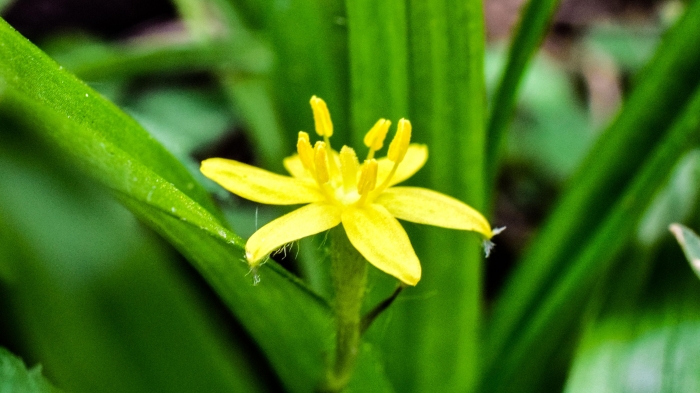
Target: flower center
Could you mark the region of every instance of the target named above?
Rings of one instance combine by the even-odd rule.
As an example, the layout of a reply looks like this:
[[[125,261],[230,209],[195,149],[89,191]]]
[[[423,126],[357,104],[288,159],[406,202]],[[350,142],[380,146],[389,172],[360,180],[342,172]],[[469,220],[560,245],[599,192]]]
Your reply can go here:
[[[399,121],[397,131],[389,147],[387,159],[393,163],[391,171],[384,179],[378,179],[379,162],[373,156],[382,147],[391,124],[389,120],[381,119],[369,130],[363,141],[369,149],[367,158],[361,166],[354,149],[344,145],[338,153],[331,148],[330,141],[333,131],[330,115],[325,102],[314,95],[311,100],[317,134],[324,138],[312,146],[308,134],[300,130],[297,145],[297,151],[303,166],[315,181],[328,202],[345,206],[359,206],[369,203],[388,187],[399,165],[405,157],[410,142],[411,132],[411,123],[404,118]]]

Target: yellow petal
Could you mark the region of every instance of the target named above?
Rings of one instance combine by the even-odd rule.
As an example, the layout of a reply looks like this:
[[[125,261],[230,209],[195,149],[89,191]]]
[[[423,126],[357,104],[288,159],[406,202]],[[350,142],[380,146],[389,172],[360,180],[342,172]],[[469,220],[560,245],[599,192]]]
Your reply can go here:
[[[280,175],[252,166],[232,160],[217,158],[212,158],[203,161],[200,169],[203,174],[218,183],[229,191],[244,198],[261,203],[269,204],[286,205],[308,203],[323,200],[323,197],[314,183],[300,179]]]
[[[438,192],[422,188],[410,187],[394,187],[386,190],[378,196],[374,202],[383,206],[393,215],[397,218],[413,222],[455,229],[475,231],[490,239],[492,235],[490,224],[479,212],[461,201]]]
[[[428,150],[426,145],[416,144],[410,144],[405,156],[399,165],[396,172],[390,181],[389,186],[400,183],[414,175],[426,163],[428,156]],[[383,184],[384,180],[389,174],[394,164],[392,161],[385,157],[378,160],[378,184]]]
[[[287,157],[283,160],[283,164],[285,168],[292,176],[296,178],[313,180],[309,172],[305,168],[303,163],[298,154],[294,154],[294,155]]]
[[[246,244],[246,257],[252,266],[256,265],[271,253],[287,243],[330,229],[340,223],[341,210],[336,206],[323,203],[313,203],[293,211],[269,223],[258,230],[251,236]]]
[[[408,285],[416,285],[421,276],[421,266],[405,231],[397,220],[382,206],[373,204],[360,208],[346,209],[342,214],[342,223],[350,241],[365,259],[379,269],[397,278]]]

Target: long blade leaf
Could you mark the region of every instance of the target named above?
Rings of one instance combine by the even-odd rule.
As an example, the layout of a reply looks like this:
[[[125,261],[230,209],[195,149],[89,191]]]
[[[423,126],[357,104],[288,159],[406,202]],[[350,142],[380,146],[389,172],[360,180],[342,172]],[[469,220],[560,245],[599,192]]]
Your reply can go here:
[[[535,384],[546,370],[541,368],[539,362],[531,362],[532,358],[547,359],[554,354],[580,318],[580,314],[569,312],[582,308],[592,287],[599,278],[604,276],[612,265],[614,258],[634,235],[645,209],[655,195],[651,190],[657,190],[667,178],[679,158],[700,142],[700,136],[697,131],[700,127],[700,118],[696,115],[700,109],[700,89],[684,109],[683,113],[633,179],[632,183],[591,237],[584,242],[580,252],[571,259],[552,286],[542,293],[538,304],[521,323],[518,333],[508,342],[507,351],[501,352],[498,361],[491,363],[490,373],[486,378],[488,383],[498,386],[517,386],[524,391],[528,383]]]
[[[243,241],[227,228],[206,192],[177,161],[136,123],[93,90],[61,68],[4,22],[0,22],[0,83],[0,110],[35,129],[41,136],[64,152],[79,167],[115,191],[123,202],[139,216],[149,222],[183,252],[228,305],[264,351],[288,388],[293,391],[307,391],[315,388],[325,367],[323,353],[330,348],[332,340],[330,316],[326,304],[271,261],[260,271],[264,283],[257,287],[252,286],[246,263],[241,262]],[[295,356],[295,364],[290,366],[289,357]]]
[[[700,2],[690,4],[684,16],[667,35],[651,63],[639,76],[639,82],[619,116],[601,137],[569,183],[571,187],[565,192],[554,211],[529,248],[507,284],[495,307],[491,323],[487,331],[489,364],[504,353],[509,341],[519,330],[523,321],[532,311],[538,299],[577,253],[609,211],[653,148],[666,133],[659,132],[668,126],[685,106],[700,81],[700,73],[696,72],[700,64]]]
[[[408,86],[410,119],[413,124],[415,140],[428,142],[431,157],[418,179],[430,187],[462,199],[479,210],[483,206],[484,190],[485,96],[483,72],[484,52],[484,34],[482,1],[408,1],[405,5],[408,37]],[[387,370],[398,391],[463,391],[472,389],[478,373],[478,335],[481,316],[481,258],[478,238],[472,234],[423,227],[412,232],[412,238],[426,273],[417,288],[405,290],[386,314],[377,321],[377,327],[386,322],[385,334],[380,337],[387,356]],[[403,8],[397,6],[386,14],[375,15],[375,19],[350,22],[370,24],[377,20],[392,20],[386,24],[393,27]],[[368,45],[376,56],[387,56],[380,53],[383,37],[367,37],[363,45]],[[402,64],[401,58],[384,60],[398,66]],[[362,83],[383,86],[383,82],[374,80]],[[400,47],[391,53],[402,53]],[[350,49],[354,47],[351,34]],[[403,45],[398,39],[394,45]],[[352,74],[354,78],[366,76]],[[370,100],[362,106],[369,107]]]
[[[489,174],[492,181],[498,166],[499,154],[504,136],[511,121],[516,103],[518,90],[528,64],[542,41],[547,34],[550,22],[561,0],[530,0],[524,7],[520,21],[513,36],[508,53],[508,59],[491,104],[487,129],[488,140],[487,145],[487,159]]]

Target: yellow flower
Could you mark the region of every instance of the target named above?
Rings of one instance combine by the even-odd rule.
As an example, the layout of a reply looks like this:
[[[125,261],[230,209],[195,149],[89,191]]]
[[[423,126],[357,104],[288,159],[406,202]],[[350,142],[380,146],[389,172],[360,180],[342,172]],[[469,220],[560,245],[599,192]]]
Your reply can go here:
[[[261,203],[281,205],[308,204],[267,224],[252,235],[246,245],[246,257],[252,266],[256,266],[273,252],[288,243],[329,229],[342,224],[351,243],[369,263],[409,285],[416,285],[421,276],[421,266],[405,231],[396,218],[418,223],[479,232],[488,241],[495,233],[485,218],[474,209],[460,201],[435,191],[414,187],[393,187],[414,174],[425,164],[428,155],[426,145],[410,144],[411,126],[409,120],[401,119],[395,136],[388,149],[387,157],[375,159],[373,154],[382,147],[391,122],[381,118],[365,136],[364,143],[369,149],[368,157],[361,165],[353,148],[345,146],[338,152],[332,149],[329,140],[333,132],[333,125],[325,102],[315,96],[311,98],[316,131],[323,139],[312,146],[307,132],[299,132],[296,154],[285,159],[283,164],[293,177],[279,175],[236,161],[219,158],[213,158],[202,161],[201,172],[238,196]]]

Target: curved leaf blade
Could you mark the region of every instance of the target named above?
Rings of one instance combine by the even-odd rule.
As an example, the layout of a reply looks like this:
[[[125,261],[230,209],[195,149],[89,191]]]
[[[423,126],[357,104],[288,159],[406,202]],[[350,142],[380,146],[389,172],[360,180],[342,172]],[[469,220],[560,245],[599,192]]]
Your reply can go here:
[[[22,360],[16,357],[4,348],[0,347],[0,391],[5,392],[44,393],[60,393],[60,390],[54,387],[41,373],[41,365],[28,370]]]
[[[683,225],[675,223],[669,227],[670,230],[676,238],[684,253],[691,267],[697,276],[700,278],[700,238],[695,232]]]
[[[332,347],[332,324],[327,304],[272,261],[260,270],[264,283],[255,288],[247,277],[247,264],[237,262],[242,256],[243,241],[227,228],[218,211],[206,192],[178,161],[133,120],[82,82],[64,70],[11,28],[5,21],[0,21],[0,111],[35,130],[44,139],[55,146],[80,168],[116,192],[122,202],[138,216],[147,221],[183,252],[222,298],[262,348],[290,391],[308,391],[314,389],[324,372],[325,364],[323,354]],[[288,362],[293,355],[295,362]]]
[[[494,309],[493,317],[487,330],[488,354],[487,364],[492,364],[508,348],[509,340],[521,332],[520,328],[533,313],[533,309],[557,277],[570,264],[570,260],[580,253],[585,240],[594,237],[596,228],[604,221],[655,147],[667,133],[661,132],[680,117],[681,113],[692,99],[700,80],[697,69],[700,64],[700,3],[691,3],[682,19],[668,32],[654,58],[639,76],[639,82],[617,118],[600,138],[569,183],[573,185],[562,196],[557,206],[528,249],[506,286]]]

